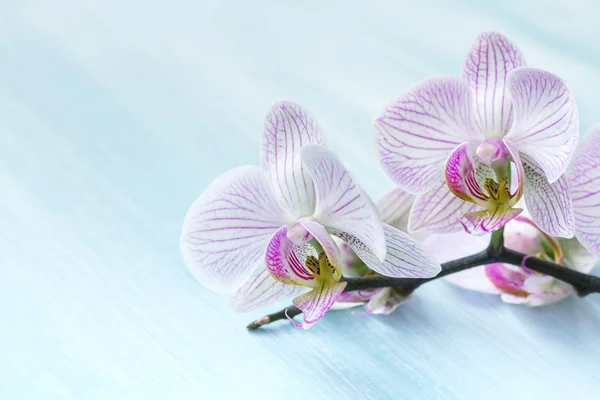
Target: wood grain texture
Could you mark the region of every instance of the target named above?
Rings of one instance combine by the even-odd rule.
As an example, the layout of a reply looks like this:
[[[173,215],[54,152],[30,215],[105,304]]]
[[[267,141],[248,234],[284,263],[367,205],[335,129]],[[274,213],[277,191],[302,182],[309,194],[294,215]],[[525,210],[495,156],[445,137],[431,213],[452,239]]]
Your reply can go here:
[[[494,29],[505,33],[521,46],[530,65],[548,68],[567,80],[579,103],[582,133],[599,121],[600,65],[598,3],[590,0],[556,2],[511,0],[494,4],[472,0],[449,3],[440,0],[368,2],[192,1],[185,2],[60,0],[42,3],[25,0],[0,4],[0,399],[417,399],[595,399],[600,385],[600,296],[573,299],[540,310],[506,305],[494,297],[462,292],[442,282],[430,283],[391,316],[365,317],[345,312],[332,313],[308,332],[283,323],[250,335],[243,326],[263,313],[234,314],[225,299],[203,290],[183,266],[177,246],[181,223],[188,206],[215,176],[233,166],[258,163],[258,148],[263,118],[272,102],[285,98],[304,104],[321,122],[330,148],[337,150],[359,182],[376,197],[392,186],[377,165],[369,133],[372,118],[396,95],[424,76],[459,73],[464,55],[478,31]]]

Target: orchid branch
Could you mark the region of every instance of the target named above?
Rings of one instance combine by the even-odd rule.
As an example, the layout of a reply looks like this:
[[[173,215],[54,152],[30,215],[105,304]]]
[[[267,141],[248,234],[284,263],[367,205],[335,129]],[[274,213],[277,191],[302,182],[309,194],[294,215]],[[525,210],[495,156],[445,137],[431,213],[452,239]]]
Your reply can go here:
[[[493,233],[488,248],[478,253],[441,264],[442,271],[434,277],[424,279],[394,278],[380,275],[375,276],[352,278],[341,278],[348,283],[344,292],[388,287],[392,287],[400,291],[406,297],[424,283],[471,268],[496,262],[500,262],[520,266],[525,266],[530,269],[553,277],[571,285],[581,298],[592,293],[600,293],[600,277],[579,272],[565,267],[558,264],[511,250],[505,247],[503,241],[503,231],[499,230]],[[247,330],[254,330],[276,321],[296,316],[302,313],[296,306],[289,306],[275,313],[267,315],[253,322],[247,326]]]
[[[264,316],[257,320],[249,324],[246,328],[249,330],[254,330],[259,328],[264,325],[280,320],[287,318],[292,318],[302,313],[302,311],[295,306],[291,305],[275,313]]]

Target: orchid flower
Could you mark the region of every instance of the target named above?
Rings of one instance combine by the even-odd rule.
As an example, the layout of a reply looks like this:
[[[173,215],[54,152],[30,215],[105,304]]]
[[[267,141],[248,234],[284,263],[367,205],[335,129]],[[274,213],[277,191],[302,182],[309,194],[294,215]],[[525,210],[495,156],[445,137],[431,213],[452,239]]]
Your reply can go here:
[[[590,132],[578,147],[567,172],[569,187],[573,204],[576,229],[576,236],[583,246],[596,255],[600,255],[600,126]]]
[[[558,302],[573,292],[573,287],[550,276],[535,272],[524,266],[515,266],[502,263],[494,263],[449,275],[445,279],[454,284],[463,288],[486,293],[500,295],[503,302],[533,306],[539,306]],[[555,238],[540,230],[533,221],[525,216],[521,215],[512,220],[505,226],[504,239],[505,246],[509,249],[557,263],[580,272],[589,273],[598,259],[583,248],[576,239]],[[450,259],[467,255],[486,247],[489,238],[472,236],[459,232],[454,234],[436,235],[429,236],[424,245],[442,259],[446,258]]]
[[[525,61],[518,48],[502,34],[492,32],[479,34],[468,54],[461,78],[445,77],[425,80],[410,89],[387,107],[374,123],[373,132],[381,164],[388,175],[400,188],[418,195],[410,215],[409,230],[437,233],[451,233],[463,228],[469,233],[484,234],[498,229],[522,211],[515,206],[523,194],[528,209],[537,225],[552,236],[572,237],[574,233],[574,219],[564,173],[575,149],[578,138],[578,116],[575,103],[565,83],[549,72],[525,66]]]
[[[363,305],[365,310],[364,314],[391,314],[407,297],[395,288],[390,287],[378,288],[346,292],[339,297],[336,306],[346,308],[351,304],[356,305]],[[401,231],[406,233],[409,212],[414,200],[414,196],[398,188],[396,188],[385,194],[377,203],[376,207],[381,221]],[[373,276],[378,274],[369,268],[353,251],[347,244],[342,243],[340,247],[344,271],[344,275],[356,277],[361,276]]]
[[[412,238],[392,227],[381,224],[370,201],[335,155],[322,145],[323,140],[317,123],[302,107],[290,102],[280,102],[272,108],[266,119],[261,149],[262,168],[251,166],[240,167],[225,173],[212,182],[193,204],[185,217],[180,245],[185,263],[199,282],[213,291],[234,294],[232,302],[234,308],[248,311],[287,297],[296,296],[293,303],[304,312],[304,322],[296,325],[308,328],[323,316],[344,290],[346,283],[341,280],[341,254],[331,235],[341,238],[373,270],[388,276],[403,277],[409,273],[417,277],[433,276],[439,272],[440,265],[431,259]]]

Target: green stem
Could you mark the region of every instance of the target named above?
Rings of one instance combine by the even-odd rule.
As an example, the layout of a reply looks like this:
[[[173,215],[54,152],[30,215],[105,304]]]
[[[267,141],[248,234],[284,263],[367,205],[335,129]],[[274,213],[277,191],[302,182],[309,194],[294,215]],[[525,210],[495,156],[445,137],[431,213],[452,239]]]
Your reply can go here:
[[[504,226],[492,233],[489,246],[487,250],[490,255],[496,257],[500,255],[504,246]]]

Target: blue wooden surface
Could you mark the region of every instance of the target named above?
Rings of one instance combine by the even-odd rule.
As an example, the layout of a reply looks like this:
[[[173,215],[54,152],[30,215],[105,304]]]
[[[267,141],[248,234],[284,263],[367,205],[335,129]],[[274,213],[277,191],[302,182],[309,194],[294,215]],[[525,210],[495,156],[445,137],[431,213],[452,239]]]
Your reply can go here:
[[[182,219],[190,203],[216,175],[237,165],[257,163],[262,120],[272,101],[290,98],[308,107],[321,122],[330,145],[375,198],[391,186],[378,167],[369,133],[371,120],[384,105],[418,79],[434,74],[457,74],[473,38],[480,30],[500,30],[520,45],[530,65],[547,68],[567,79],[579,103],[582,133],[600,120],[600,61],[598,3],[592,0],[479,2],[472,0],[447,3],[440,0],[371,2],[265,1],[191,1],[185,2],[60,0],[39,3],[24,1],[0,3],[0,399],[509,399],[595,399],[600,385],[600,297],[576,298],[540,310],[507,305],[492,297],[459,291],[443,282],[430,283],[392,316],[362,317],[346,312],[332,313],[308,332],[283,323],[250,335],[243,325],[263,313],[233,314],[225,297],[214,296],[198,285],[183,266],[177,245]]]

